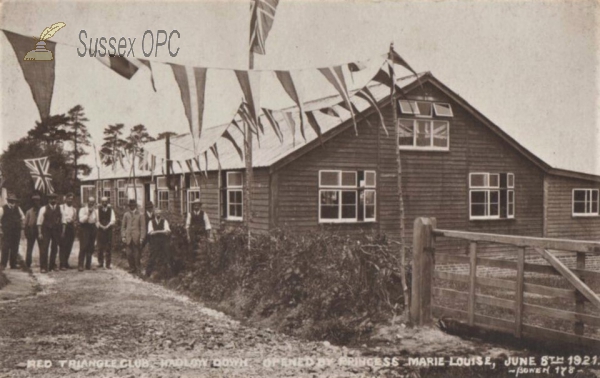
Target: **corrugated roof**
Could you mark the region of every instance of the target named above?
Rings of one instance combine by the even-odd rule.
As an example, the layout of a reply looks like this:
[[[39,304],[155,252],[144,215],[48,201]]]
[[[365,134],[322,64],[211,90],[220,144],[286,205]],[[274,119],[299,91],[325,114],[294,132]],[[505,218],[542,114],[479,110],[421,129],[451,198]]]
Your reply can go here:
[[[301,134],[299,112],[297,107],[283,110],[291,112],[296,125],[294,134],[278,111],[274,113],[283,135],[282,143],[267,121],[263,119],[264,134],[253,138],[253,168],[268,167],[307,144],[313,141],[318,137],[315,131],[305,122],[304,128],[306,141]],[[239,147],[243,149],[243,135],[237,128],[224,124],[203,129],[201,139],[196,144],[196,151],[205,151],[216,142],[222,170],[245,169],[245,164],[229,140],[221,137],[226,128],[238,143]],[[325,133],[341,125],[351,117],[350,112],[339,106],[334,106],[342,101],[341,96],[336,95],[309,102],[304,105],[306,111],[322,109],[333,106],[340,117],[328,115],[318,111],[314,113],[322,132]],[[185,160],[194,157],[194,142],[190,134],[185,134],[170,138],[170,155],[173,162],[173,173],[188,172]],[[166,144],[164,140],[147,143],[143,148],[157,157],[157,166],[154,172],[155,176],[162,176],[161,159],[166,159]],[[129,178],[131,173],[129,169],[125,169],[117,164],[116,170],[112,171],[112,166],[101,166],[99,175],[100,179]],[[389,95],[389,87],[382,84],[373,84],[368,87],[378,102]],[[352,102],[361,113],[371,106],[368,102],[354,95]],[[218,163],[212,152],[208,151],[208,171],[218,170]],[[401,87],[407,86],[416,81],[414,76],[397,79],[397,85]],[[136,168],[136,177],[150,176],[153,172],[146,170],[141,170]],[[95,180],[99,177],[95,167],[91,174],[82,180]],[[204,157],[202,152],[201,164],[204,169]],[[181,163],[182,169],[177,162]]]

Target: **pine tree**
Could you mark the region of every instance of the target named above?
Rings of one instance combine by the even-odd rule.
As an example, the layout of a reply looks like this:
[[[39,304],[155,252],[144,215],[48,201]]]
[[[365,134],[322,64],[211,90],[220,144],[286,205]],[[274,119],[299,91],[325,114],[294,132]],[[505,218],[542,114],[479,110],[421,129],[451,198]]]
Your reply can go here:
[[[75,178],[77,181],[77,176],[80,172],[85,175],[88,175],[91,171],[91,167],[85,164],[79,164],[79,158],[88,154],[83,147],[89,147],[91,144],[90,140],[91,136],[84,122],[90,121],[85,116],[84,109],[81,105],[77,105],[68,111],[68,116],[69,120],[66,125],[69,138],[73,145],[73,149],[71,153],[74,162],[75,172]]]
[[[141,157],[141,152],[143,145],[156,139],[149,134],[145,126],[141,124],[135,126],[131,128],[130,135],[126,138],[127,144],[125,148],[130,154],[135,152],[137,156]]]
[[[102,156],[102,161],[104,165],[108,166],[112,165],[114,169],[116,163],[122,161],[127,144],[126,140],[122,138],[124,126],[124,124],[116,124],[114,125],[108,125],[104,130],[104,143],[102,144],[100,152]]]

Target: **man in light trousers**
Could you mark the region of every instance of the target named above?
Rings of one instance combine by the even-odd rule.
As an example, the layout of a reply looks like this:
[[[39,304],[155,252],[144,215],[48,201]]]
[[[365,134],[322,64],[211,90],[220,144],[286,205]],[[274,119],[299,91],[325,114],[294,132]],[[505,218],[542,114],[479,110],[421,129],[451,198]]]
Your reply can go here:
[[[146,234],[146,228],[144,224],[144,215],[138,209],[137,202],[133,199],[129,199],[129,209],[123,216],[121,233],[123,242],[126,246],[129,265],[129,273],[140,274],[141,270],[141,245],[145,238]]]

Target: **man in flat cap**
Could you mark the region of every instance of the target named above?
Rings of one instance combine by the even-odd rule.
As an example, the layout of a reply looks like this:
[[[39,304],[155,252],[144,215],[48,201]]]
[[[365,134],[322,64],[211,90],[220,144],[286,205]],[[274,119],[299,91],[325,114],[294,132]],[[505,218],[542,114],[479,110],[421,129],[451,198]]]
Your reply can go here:
[[[77,215],[77,211],[73,205],[73,193],[69,193],[65,195],[64,202],[60,207],[62,216],[62,229],[60,251],[59,255],[60,265],[60,269],[63,270],[70,268],[68,261],[70,257],[75,237],[75,222]]]
[[[145,238],[146,234],[146,227],[144,224],[144,215],[138,210],[138,206],[135,199],[130,199],[128,204],[129,210],[123,215],[121,234],[122,240],[126,247],[129,265],[129,273],[134,273],[139,274],[141,271],[141,245]]]
[[[24,215],[22,211],[16,203],[18,198],[12,194],[7,195],[7,204],[0,208],[0,223],[3,235],[0,263],[0,268],[6,268],[8,263],[10,262],[10,269],[17,269],[17,258],[21,234],[22,224],[24,220]]]
[[[98,253],[98,263],[100,268],[104,268],[106,262],[106,268],[110,269],[111,265],[112,236],[113,232],[113,227],[116,221],[115,214],[111,206],[109,205],[107,197],[102,197],[101,201],[101,205],[97,210],[98,217],[97,220],[97,227],[98,233],[97,237]]]
[[[158,262],[166,262],[170,269],[172,270],[172,256],[169,247],[169,241],[171,232],[169,222],[162,217],[162,210],[157,208],[154,212],[154,218],[149,222],[148,229],[149,246],[150,252],[148,264],[146,270],[146,276],[150,277],[155,267]]]
[[[211,230],[211,226],[209,218],[206,212],[204,212],[202,208],[203,204],[199,199],[192,201],[192,211],[187,214],[185,226],[187,235],[188,242],[192,243],[192,245],[195,251],[201,251],[205,249],[207,240],[210,236]]]
[[[51,193],[47,195],[49,203],[41,208],[39,212],[37,221],[38,229],[38,236],[41,237],[40,264],[41,272],[46,273],[47,271],[58,270],[56,262],[62,229],[62,216],[60,208],[57,203],[57,194]],[[50,256],[48,260],[48,249],[50,246]]]
[[[36,243],[38,236],[37,220],[39,213],[41,205],[41,196],[35,193],[32,197],[33,206],[25,213],[25,235],[27,242],[26,256],[26,260],[25,260],[27,268],[30,268],[32,264],[33,249]],[[41,245],[38,241],[38,251],[41,251]]]
[[[89,197],[88,200],[87,206],[83,206],[79,211],[78,217],[80,225],[80,250],[78,260],[78,269],[80,272],[84,270],[84,262],[85,264],[85,269],[90,270],[91,268],[91,263],[93,254],[96,235],[97,211],[94,197]]]

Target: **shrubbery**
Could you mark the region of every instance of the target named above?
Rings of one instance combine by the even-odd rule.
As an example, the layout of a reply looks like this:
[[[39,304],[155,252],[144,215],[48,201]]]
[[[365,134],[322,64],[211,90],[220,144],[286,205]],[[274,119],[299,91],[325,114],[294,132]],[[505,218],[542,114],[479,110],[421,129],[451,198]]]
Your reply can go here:
[[[192,251],[181,244],[173,249],[180,276],[174,282],[181,289],[191,292],[201,298],[219,304],[220,308],[235,315],[263,322],[279,330],[294,334],[336,341],[346,341],[370,330],[374,322],[392,318],[403,310],[403,302],[398,249],[391,246],[383,235],[363,234],[350,238],[346,235],[326,231],[297,235],[281,230],[275,230],[268,234],[253,234],[252,249],[247,251],[247,235],[241,228],[224,232],[198,256],[194,256]]]
[[[172,231],[170,252],[173,263],[173,271],[164,259],[157,264],[154,280],[167,282],[169,286],[193,295],[238,318],[249,319],[286,333],[339,342],[346,342],[369,332],[374,323],[388,320],[403,311],[403,295],[400,275],[401,271],[399,247],[390,243],[383,235],[367,233],[348,235],[342,233],[323,230],[305,235],[279,229],[266,233],[252,233],[252,250],[247,250],[247,233],[243,228],[227,229],[215,234],[215,240],[197,254],[187,240],[181,217],[166,215]],[[114,234],[116,251],[120,250],[120,220]],[[407,278],[410,283],[410,271]]]

